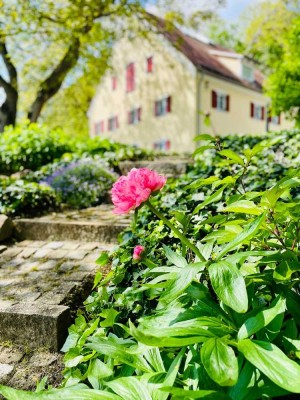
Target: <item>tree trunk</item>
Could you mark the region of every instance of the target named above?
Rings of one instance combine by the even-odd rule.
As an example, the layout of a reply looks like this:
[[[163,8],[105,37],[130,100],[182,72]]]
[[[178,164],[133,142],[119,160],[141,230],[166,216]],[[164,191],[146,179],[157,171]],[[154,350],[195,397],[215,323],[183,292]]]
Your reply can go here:
[[[15,125],[16,121],[17,111],[18,96],[17,79],[17,71],[8,53],[6,46],[5,39],[2,37],[0,37],[0,55],[7,70],[9,80],[4,79],[0,74],[0,85],[4,90],[6,95],[6,99],[0,108],[0,132],[3,132],[5,126],[10,125]]]
[[[16,121],[17,111],[18,94],[16,91],[12,90],[10,91],[6,91],[6,98],[4,102],[0,108],[0,132],[4,131],[5,126],[10,125],[16,126],[15,125]]]
[[[28,119],[32,122],[36,122],[41,113],[42,109],[46,102],[58,92],[67,74],[76,64],[79,58],[79,54],[80,42],[78,38],[74,38],[67,51],[65,55],[56,68],[51,73],[46,80],[41,83],[40,88],[35,99],[30,108],[28,115]]]

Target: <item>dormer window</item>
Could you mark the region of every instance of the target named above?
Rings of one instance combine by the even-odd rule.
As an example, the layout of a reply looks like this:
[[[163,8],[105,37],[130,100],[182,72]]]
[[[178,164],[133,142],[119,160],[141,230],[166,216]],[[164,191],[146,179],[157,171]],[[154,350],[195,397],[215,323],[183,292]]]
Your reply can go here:
[[[249,82],[253,82],[254,80],[254,72],[252,67],[243,63],[242,64],[242,79],[243,79]]]

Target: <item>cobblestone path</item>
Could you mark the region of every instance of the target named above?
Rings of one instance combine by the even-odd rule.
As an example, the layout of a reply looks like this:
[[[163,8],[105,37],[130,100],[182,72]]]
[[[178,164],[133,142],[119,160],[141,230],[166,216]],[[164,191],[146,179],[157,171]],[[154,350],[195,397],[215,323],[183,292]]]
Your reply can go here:
[[[128,225],[130,217],[121,218],[113,214],[111,206],[102,206],[78,212],[69,212],[33,219],[15,219],[17,237],[25,239],[0,246],[0,383],[23,389],[34,389],[37,381],[47,374],[50,384],[55,386],[61,381],[62,355],[59,351],[67,335],[67,331],[78,308],[90,293],[97,268],[96,260],[102,251],[109,251],[115,246],[117,234]]]

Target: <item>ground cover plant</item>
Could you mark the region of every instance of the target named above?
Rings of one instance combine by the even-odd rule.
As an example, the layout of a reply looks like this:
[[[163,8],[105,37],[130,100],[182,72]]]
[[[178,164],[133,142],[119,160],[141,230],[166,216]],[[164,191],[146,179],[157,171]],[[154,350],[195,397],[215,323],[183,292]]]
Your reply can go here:
[[[164,184],[164,179],[156,175],[138,172],[122,178],[114,187],[113,194],[116,210],[121,213],[135,208],[134,226],[122,235],[122,245],[110,255],[102,254],[98,261],[100,266],[111,262],[111,272],[104,278],[99,272],[95,280],[95,287],[71,328],[63,349],[66,353],[63,386],[58,389],[45,389],[46,381],[40,382],[37,393],[27,393],[0,386],[0,392],[8,399],[22,398],[69,399],[123,399],[127,400],[208,399],[249,400],[279,398],[297,398],[300,392],[299,277],[299,244],[300,238],[298,189],[300,184],[300,168],[285,168],[268,182],[268,175],[257,185],[256,167],[275,143],[264,141],[238,152],[223,147],[222,142],[211,137],[203,136],[209,146],[214,147],[215,165],[204,165],[200,174],[198,164],[182,179]],[[270,166],[272,174],[279,170]]]
[[[40,214],[45,210],[49,211],[57,209],[58,205],[57,198],[54,190],[49,187],[33,182],[27,182],[23,180],[17,180],[3,179],[0,179],[0,214],[3,214],[11,216],[27,216],[29,215],[36,216]]]
[[[104,201],[107,196],[110,189],[117,176],[114,172],[110,170],[108,164],[103,160],[101,158],[83,157],[57,169],[50,175],[46,177],[40,182],[53,188],[57,196],[59,202],[63,203],[72,208],[85,208],[97,205]]]
[[[120,171],[119,164],[122,160],[137,160],[143,158],[152,158],[154,153],[115,142],[99,137],[82,139],[69,137],[60,130],[51,130],[46,125],[32,124],[24,124],[16,127],[8,127],[0,137],[0,176],[0,202],[1,212],[15,216],[32,216],[50,212],[54,209],[59,210],[61,204],[70,208],[80,209],[100,204],[107,201],[109,189]],[[53,192],[48,188],[54,188]]]

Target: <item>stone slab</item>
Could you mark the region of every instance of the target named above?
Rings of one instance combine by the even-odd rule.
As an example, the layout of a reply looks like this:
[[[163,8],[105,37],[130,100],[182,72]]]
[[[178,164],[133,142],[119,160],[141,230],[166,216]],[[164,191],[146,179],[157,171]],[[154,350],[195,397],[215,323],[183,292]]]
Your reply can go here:
[[[13,224],[11,219],[5,215],[1,214],[0,215],[0,242],[4,241],[10,238],[12,234],[13,230]]]
[[[186,173],[188,164],[191,164],[191,160],[187,158],[176,158],[166,157],[159,159],[155,160],[139,161],[126,161],[120,162],[119,166],[122,174],[125,175],[133,168],[148,168],[156,171],[161,174],[165,175],[168,177],[178,177]]]
[[[62,346],[66,337],[68,328],[71,322],[70,317],[70,311],[69,307],[58,305],[51,305],[24,303],[17,303],[2,308],[0,305],[0,341],[10,341],[14,343],[28,346],[30,348],[36,348],[45,347],[51,350],[55,351],[59,350]]]
[[[14,232],[16,238],[20,240],[30,239],[31,240],[66,240],[70,241],[72,240],[85,242],[94,241],[100,241],[108,243],[116,243],[116,239],[119,233],[123,231],[125,227],[124,225],[110,225],[102,223],[93,222],[71,221],[66,222],[60,221],[47,221],[36,219],[16,219],[14,222],[15,231]],[[5,254],[7,250],[3,253]]]

